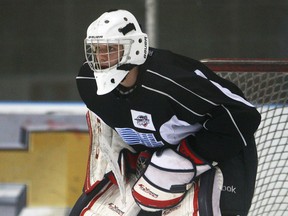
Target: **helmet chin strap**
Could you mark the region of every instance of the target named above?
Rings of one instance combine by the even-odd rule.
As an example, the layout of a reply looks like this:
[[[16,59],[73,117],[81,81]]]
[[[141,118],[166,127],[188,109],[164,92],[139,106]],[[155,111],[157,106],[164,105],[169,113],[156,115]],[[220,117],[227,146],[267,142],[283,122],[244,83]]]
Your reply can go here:
[[[135,67],[139,65],[133,64],[124,64],[119,66],[118,65],[117,69],[120,70],[130,71],[131,70]]]
[[[129,72],[134,68],[138,66],[139,65],[131,64],[124,64],[116,68],[119,70],[122,70],[129,71]],[[124,77],[120,83],[121,83],[126,80],[127,76],[129,73],[127,73],[125,77]]]
[[[120,84],[124,81],[125,81],[128,74],[122,79],[122,82],[121,80]]]

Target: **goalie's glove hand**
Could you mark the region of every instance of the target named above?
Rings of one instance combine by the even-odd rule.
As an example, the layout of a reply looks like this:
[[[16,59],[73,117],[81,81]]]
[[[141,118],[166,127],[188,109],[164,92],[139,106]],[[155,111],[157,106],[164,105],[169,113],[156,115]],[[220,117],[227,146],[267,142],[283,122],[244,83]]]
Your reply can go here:
[[[144,151],[140,152],[137,159],[136,168],[136,178],[138,179],[142,176],[148,165],[150,161],[152,154],[151,152],[147,151]]]
[[[195,154],[186,142],[181,142],[177,151],[168,148],[154,153],[152,156],[151,160],[142,176],[138,180],[132,188],[132,194],[136,202],[143,210],[150,211],[158,211],[162,209],[170,208],[180,203],[184,198],[186,193],[191,187],[195,178],[204,172],[210,169],[211,165],[206,161]]]
[[[119,154],[118,163],[122,171],[123,172],[124,172],[126,176],[130,174],[136,174],[136,177],[137,179],[142,175],[146,168],[149,162],[152,155],[152,154],[150,151],[146,150],[139,153],[134,153],[129,150],[125,148],[121,150]]]

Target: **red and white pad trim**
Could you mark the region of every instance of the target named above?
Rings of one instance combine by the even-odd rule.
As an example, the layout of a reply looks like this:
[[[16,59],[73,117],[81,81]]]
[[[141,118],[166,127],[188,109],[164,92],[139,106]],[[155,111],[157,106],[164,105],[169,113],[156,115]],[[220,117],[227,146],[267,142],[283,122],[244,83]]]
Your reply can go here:
[[[183,198],[185,194],[183,193],[171,193],[170,191],[166,191],[162,189],[160,189],[156,187],[149,182],[148,182],[144,176],[142,176],[133,187],[132,194],[136,202],[140,205],[143,210],[152,211],[159,211],[159,209],[171,208],[172,207],[178,204]]]

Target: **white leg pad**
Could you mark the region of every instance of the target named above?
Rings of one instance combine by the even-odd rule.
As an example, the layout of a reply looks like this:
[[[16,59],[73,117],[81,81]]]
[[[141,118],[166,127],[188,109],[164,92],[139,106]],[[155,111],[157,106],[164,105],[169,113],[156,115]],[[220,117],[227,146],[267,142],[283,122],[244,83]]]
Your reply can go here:
[[[125,184],[126,196],[126,204],[123,204],[120,197],[120,192],[118,186],[114,184],[110,183],[105,186],[102,191],[95,196],[86,207],[82,210],[81,215],[82,216],[118,216],[135,216],[139,213],[140,209],[140,208],[136,203],[133,198],[131,192],[132,185],[134,184],[134,180],[131,180],[131,181]],[[135,178],[130,178],[133,179]]]

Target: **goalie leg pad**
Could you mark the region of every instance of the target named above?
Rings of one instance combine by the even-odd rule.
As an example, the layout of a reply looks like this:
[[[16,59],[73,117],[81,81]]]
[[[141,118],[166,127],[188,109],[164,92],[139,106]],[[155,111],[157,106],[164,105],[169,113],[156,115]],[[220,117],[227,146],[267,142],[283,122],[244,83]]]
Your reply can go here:
[[[120,194],[119,189],[117,185],[110,182],[103,187],[93,198],[85,208],[81,212],[80,216],[108,216],[106,215],[113,216],[136,216],[140,212],[140,208],[135,202],[131,194],[131,189],[136,180],[132,177],[129,181],[125,183],[126,197],[126,202],[127,203],[123,204],[120,198],[119,200]]]

